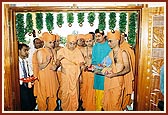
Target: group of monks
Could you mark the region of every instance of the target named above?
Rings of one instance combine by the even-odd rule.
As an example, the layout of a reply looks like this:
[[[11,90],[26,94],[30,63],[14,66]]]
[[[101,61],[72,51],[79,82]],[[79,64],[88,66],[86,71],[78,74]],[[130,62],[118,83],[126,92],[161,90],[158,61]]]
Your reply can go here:
[[[108,74],[102,75],[103,83],[103,89],[99,89],[104,92],[102,93],[101,99],[97,98],[99,94],[96,87],[100,84],[95,80],[96,73],[89,71],[86,69],[95,64],[94,63],[94,59],[98,59],[100,55],[95,53],[104,50],[103,53],[106,49],[99,49],[97,46],[97,50],[94,50],[97,43],[96,37],[93,37],[98,33],[92,34],[87,34],[67,35],[67,38],[65,47],[59,46],[60,36],[56,34],[51,34],[45,31],[40,38],[43,41],[44,45],[43,47],[38,49],[34,52],[32,60],[33,70],[34,76],[38,78],[34,83],[34,96],[37,96],[36,101],[38,105],[38,111],[54,111],[57,106],[56,100],[59,98],[61,101],[61,107],[63,111],[74,111],[78,110],[80,100],[82,100],[82,106],[85,111],[99,111],[103,110],[108,111],[117,111],[124,110],[131,100],[131,95],[133,91],[133,85],[135,66],[135,60],[134,51],[130,47],[130,45],[123,39],[126,38],[122,36],[118,30],[112,32],[108,32],[106,39],[104,35],[102,35],[102,39],[104,39],[104,42],[99,42],[100,46],[105,42],[107,42],[109,46],[109,52],[107,55],[112,59],[112,63],[109,68]],[[92,52],[95,52],[93,57]],[[100,108],[99,105],[103,105]]]

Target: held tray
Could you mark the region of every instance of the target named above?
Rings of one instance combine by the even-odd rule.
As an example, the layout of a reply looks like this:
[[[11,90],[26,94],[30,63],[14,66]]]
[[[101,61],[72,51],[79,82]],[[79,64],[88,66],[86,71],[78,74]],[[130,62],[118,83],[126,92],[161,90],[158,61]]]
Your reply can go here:
[[[33,76],[25,78],[21,78],[19,79],[25,83],[32,82],[36,80],[38,78],[36,77]]]
[[[100,65],[92,65],[86,69],[88,70],[86,71],[93,72],[96,74],[103,75],[103,76],[105,75],[101,72],[103,69],[104,68]]]

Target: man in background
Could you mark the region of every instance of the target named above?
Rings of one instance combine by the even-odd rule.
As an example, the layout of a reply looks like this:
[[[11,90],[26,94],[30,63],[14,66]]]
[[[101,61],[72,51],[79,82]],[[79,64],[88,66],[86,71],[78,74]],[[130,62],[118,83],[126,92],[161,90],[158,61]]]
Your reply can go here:
[[[35,98],[33,94],[33,87],[30,81],[30,83],[24,83],[21,79],[20,81],[20,94],[21,106],[21,110],[24,111],[31,111],[35,108],[36,104]],[[26,59],[28,58],[29,52],[29,46],[25,44],[18,44],[19,56],[19,72],[20,78],[26,78],[32,76],[33,74],[27,60]]]

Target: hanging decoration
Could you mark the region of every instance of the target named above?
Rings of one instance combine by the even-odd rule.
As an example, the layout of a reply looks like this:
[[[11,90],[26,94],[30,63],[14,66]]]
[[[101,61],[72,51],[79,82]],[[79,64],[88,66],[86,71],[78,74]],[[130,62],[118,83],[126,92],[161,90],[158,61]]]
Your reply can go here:
[[[90,25],[91,26],[93,26],[94,25],[95,17],[96,16],[94,12],[90,12],[89,11],[88,16],[87,18]]]
[[[54,24],[53,20],[54,18],[52,13],[46,13],[46,20],[45,18],[47,29],[49,32],[50,33],[52,33],[52,31],[54,28],[53,24]]]
[[[101,14],[100,12],[98,18],[99,20],[98,29],[102,30],[101,31],[105,30],[106,26],[106,20],[105,22],[106,14],[105,12],[101,12]]]
[[[116,25],[116,13],[115,12],[111,12],[109,15],[109,29],[113,32]]]
[[[32,14],[31,13],[27,13],[26,16],[26,29],[25,27],[26,31],[25,29],[26,33],[28,33],[29,36],[31,36],[33,31],[33,25]]]
[[[129,19],[129,23],[128,27],[129,25],[128,30],[128,42],[133,48],[135,46],[136,40],[136,27],[137,17],[137,13],[131,13]]]
[[[74,22],[74,15],[71,11],[70,13],[67,13],[67,18],[68,26],[71,27],[73,22]]]
[[[63,23],[64,23],[63,19],[63,15],[64,14],[60,13],[58,14],[57,15],[57,23],[58,27],[60,27],[61,28]]]
[[[20,14],[20,13],[16,15],[16,35],[19,42],[26,42],[25,38],[25,34],[24,23],[24,14]]]
[[[83,13],[79,13],[77,14],[78,18],[78,22],[80,27],[84,26],[83,25],[84,19],[84,13],[82,12]]]
[[[119,25],[119,29],[122,34],[125,34],[127,21],[127,14],[125,12],[121,12],[123,13],[120,13],[119,18],[120,16]]]
[[[94,12],[90,12],[89,11],[88,16],[87,18],[90,25],[91,26],[95,25],[94,24],[95,18],[95,13]]]
[[[39,35],[40,34],[42,29],[43,29],[43,13],[36,13],[36,27],[38,30]]]

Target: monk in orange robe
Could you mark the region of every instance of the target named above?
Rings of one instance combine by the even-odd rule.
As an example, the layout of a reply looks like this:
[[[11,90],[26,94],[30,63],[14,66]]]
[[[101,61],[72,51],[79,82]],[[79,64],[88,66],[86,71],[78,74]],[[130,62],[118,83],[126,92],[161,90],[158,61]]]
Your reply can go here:
[[[124,75],[124,82],[125,86],[123,96],[122,109],[125,110],[128,104],[129,106],[132,102],[131,99],[131,95],[133,92],[133,88],[134,84],[133,86],[134,81],[135,69],[135,55],[133,49],[131,49],[131,47],[125,40],[125,35],[122,34],[121,37],[120,44],[120,48],[125,51],[127,52],[130,64],[130,72],[128,72],[128,73]]]
[[[79,95],[79,77],[81,73],[83,67],[84,59],[81,52],[77,47],[77,39],[76,35],[68,35],[67,38],[67,42],[66,47],[65,47],[61,49],[57,52],[57,58],[62,58],[61,63],[61,85],[60,89],[62,93],[61,97],[62,107],[63,111],[75,111],[78,109],[79,101],[78,103]]]
[[[57,34],[55,34],[55,44],[54,49],[56,52],[57,54],[57,51],[61,49],[62,48],[64,47],[60,46],[60,36]]]
[[[87,71],[83,71],[82,74],[82,82],[81,95],[83,103],[82,105],[85,110],[88,111],[94,111],[96,110],[95,99],[95,89],[93,89],[94,75],[94,73]],[[85,37],[85,41],[86,47],[83,48],[85,48],[84,52],[84,56],[85,62],[87,67],[90,67],[91,63],[92,55],[92,49],[94,41],[93,38],[92,34],[86,34]]]
[[[55,40],[56,38],[55,43],[54,49],[57,55],[58,50],[59,50],[64,47],[60,46],[60,36],[57,34],[55,34]],[[59,80],[59,84],[61,84],[61,72],[60,68],[61,70],[60,66],[57,70],[58,80]],[[60,100],[61,96],[61,91],[59,87],[58,93],[58,97]],[[61,87],[61,86],[60,85],[60,87]]]
[[[44,32],[42,35],[42,39],[44,42],[44,48],[42,48],[38,49],[37,54],[37,61],[39,70],[38,75],[38,82],[36,82],[36,91],[37,91],[35,95],[37,95],[37,102],[39,111],[46,111],[46,110],[50,111],[54,111],[57,105],[56,102],[57,98],[56,93],[58,89],[59,86],[57,76],[55,69],[59,66],[59,62],[60,61],[56,60],[56,55],[53,49],[54,48],[55,36],[48,33],[49,32]],[[36,61],[35,59],[34,61]]]
[[[36,50],[35,51],[33,54],[32,58],[33,72],[33,76],[38,78],[39,69],[38,65],[37,56],[38,49],[42,48],[43,46],[43,40],[42,42],[41,37],[37,38],[36,37],[33,41],[34,46]],[[37,83],[35,83],[39,81],[36,80],[34,82],[34,96],[37,96],[37,85],[36,87]]]
[[[83,34],[77,34],[77,48],[80,49],[81,53],[82,51],[82,56],[83,54],[85,51],[84,52],[85,48],[85,35]]]
[[[84,57],[85,49],[85,35],[83,34],[77,34],[77,47],[81,52],[83,57]],[[83,103],[82,105],[83,101],[82,103],[82,97],[84,97],[84,91],[82,87],[83,87],[83,83],[81,81],[79,85],[80,85],[80,93],[79,91],[80,95],[79,104],[79,108],[77,109],[82,110],[83,110],[83,105],[82,107]],[[80,76],[81,80],[82,78],[82,76]],[[83,73],[83,72],[82,71],[82,73]],[[81,75],[82,75],[82,74],[81,73]],[[83,81],[84,80],[82,80],[82,81]]]
[[[104,89],[105,90],[104,93],[103,105],[103,109],[107,111],[122,111],[121,105],[122,103],[122,98],[124,86],[124,79],[123,75],[119,76],[115,75],[120,72],[124,69],[124,68],[128,66],[129,68],[129,61],[127,53],[120,48],[119,45],[120,36],[120,32],[116,30],[117,31],[112,32],[108,32],[107,35],[108,43],[112,50],[109,54],[109,56],[111,59],[112,60],[111,71],[108,71],[108,73],[105,78]]]

